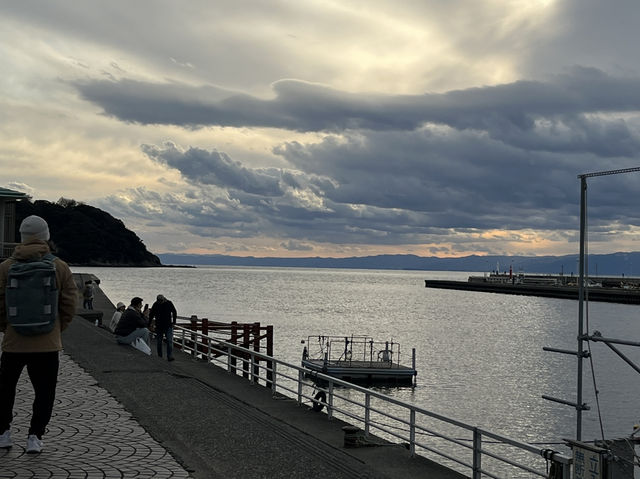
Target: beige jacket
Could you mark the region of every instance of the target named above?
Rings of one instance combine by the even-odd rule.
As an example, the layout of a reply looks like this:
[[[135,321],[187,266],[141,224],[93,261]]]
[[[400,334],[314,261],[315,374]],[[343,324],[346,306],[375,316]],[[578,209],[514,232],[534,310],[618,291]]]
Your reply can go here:
[[[5,332],[2,343],[2,350],[8,352],[47,352],[58,351],[62,349],[62,342],[61,333],[69,324],[75,314],[78,297],[77,288],[68,265],[58,257],[55,261],[57,286],[59,290],[58,307],[58,316],[53,330],[46,334],[31,336],[27,336],[17,333],[7,320],[5,297],[5,292],[9,266],[18,259],[34,259],[39,258],[51,251],[45,241],[33,240],[26,243],[21,244],[16,247],[13,256],[0,264],[0,331]]]

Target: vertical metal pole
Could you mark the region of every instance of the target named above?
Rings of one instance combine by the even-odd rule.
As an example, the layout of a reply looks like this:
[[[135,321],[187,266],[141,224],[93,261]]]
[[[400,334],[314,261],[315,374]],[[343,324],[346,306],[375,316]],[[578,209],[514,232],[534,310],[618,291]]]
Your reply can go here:
[[[235,345],[238,343],[238,324],[236,321],[232,321],[231,326],[231,333],[230,342]],[[229,349],[230,367],[230,372],[233,372],[235,375],[236,365],[236,360],[235,355],[237,354],[235,349],[231,348],[233,349]]]
[[[249,356],[250,362],[250,373],[249,371],[250,377],[250,382],[251,384],[255,384],[257,380],[256,375],[256,371],[257,357],[252,353],[248,353],[251,355]]]
[[[191,326],[191,332],[192,330],[191,336],[192,350],[191,352],[194,357],[196,357],[198,348],[197,341],[198,324],[198,320],[196,315],[192,315],[190,320]]]
[[[328,390],[329,394],[327,408],[327,412],[328,418],[330,421],[333,417],[333,402],[334,398],[333,395],[334,389],[334,385],[333,381],[330,381]]]
[[[260,352],[260,322],[254,322],[252,327],[253,345],[253,351]],[[255,382],[258,382],[260,371],[259,365],[260,363],[260,358],[254,355],[253,370],[253,374],[255,377]]]
[[[578,326],[577,370],[576,427],[576,440],[580,441],[582,432],[582,402],[583,360],[583,334],[585,271],[586,211],[586,196],[587,186],[586,177],[581,176],[580,214],[580,241],[579,264],[579,297]]]
[[[482,451],[482,439],[481,434],[478,428],[473,428],[473,468],[472,479],[481,479],[482,473],[481,474]]]
[[[412,368],[414,371],[415,373],[416,369],[416,349],[414,348],[412,348]],[[416,386],[417,384],[417,374],[414,373],[413,380],[413,385]]]
[[[272,395],[275,396],[277,392],[277,383],[276,378],[277,376],[276,363],[271,361],[267,364],[269,364],[270,369],[268,372],[270,378],[270,382],[268,383],[271,388],[272,392]]]
[[[368,436],[370,432],[370,413],[371,401],[371,397],[369,393],[365,393],[365,436]]]
[[[249,356],[245,351],[249,349],[250,343],[250,331],[251,326],[248,324],[243,324],[242,327],[243,332],[242,341],[242,345],[243,349],[240,355],[242,359],[242,364],[243,374],[244,379],[249,378],[250,366],[249,361]]]
[[[304,377],[304,374],[302,370],[298,370],[298,392],[297,397],[298,405],[302,405],[302,393]]]
[[[410,436],[409,440],[410,446],[410,456],[413,457],[415,456],[415,447],[416,425],[416,413],[415,409],[411,408],[410,413]]]

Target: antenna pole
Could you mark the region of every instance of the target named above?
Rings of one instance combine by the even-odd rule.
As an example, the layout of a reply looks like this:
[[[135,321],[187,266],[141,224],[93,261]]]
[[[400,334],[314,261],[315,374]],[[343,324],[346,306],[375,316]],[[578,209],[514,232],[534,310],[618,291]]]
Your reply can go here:
[[[580,201],[580,241],[579,264],[579,289],[578,334],[577,365],[577,390],[576,407],[577,413],[576,436],[576,440],[580,441],[582,433],[582,408],[583,404],[582,400],[583,390],[583,338],[584,332],[583,328],[584,308],[585,270],[585,246],[586,224],[586,195],[587,187],[586,176],[580,176],[580,184],[581,192]]]

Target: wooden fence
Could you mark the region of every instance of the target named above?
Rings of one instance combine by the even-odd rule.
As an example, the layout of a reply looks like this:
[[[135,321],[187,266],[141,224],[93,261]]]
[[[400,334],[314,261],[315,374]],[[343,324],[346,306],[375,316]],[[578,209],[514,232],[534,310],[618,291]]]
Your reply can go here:
[[[273,357],[273,325],[263,326],[258,322],[250,323],[239,323],[235,321],[228,323],[224,323],[213,321],[193,315],[189,318],[179,316],[177,326],[199,333],[209,338],[204,341],[197,341],[195,334],[192,339],[192,343],[198,345],[194,348],[194,354],[208,354],[212,350],[215,357],[219,356],[225,353],[233,354],[231,361],[232,372],[235,372],[238,357],[249,360],[249,354],[240,349],[233,349],[221,343],[222,341],[240,346],[245,349],[263,353],[270,357]],[[267,383],[270,384],[272,380],[272,361],[260,359],[258,361],[266,361]],[[243,377],[249,378],[250,361],[242,361]],[[257,364],[254,368],[254,375],[259,375]]]

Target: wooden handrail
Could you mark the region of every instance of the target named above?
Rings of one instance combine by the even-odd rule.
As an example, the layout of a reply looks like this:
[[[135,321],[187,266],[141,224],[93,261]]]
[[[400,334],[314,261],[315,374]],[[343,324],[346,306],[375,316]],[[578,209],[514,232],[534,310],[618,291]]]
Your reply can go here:
[[[264,351],[270,358],[273,354],[273,326],[261,326],[259,322],[245,323],[232,322],[228,323],[216,322],[194,315],[190,317],[178,317],[177,325],[192,332],[202,334],[207,338],[199,343],[192,338],[193,343],[198,343],[194,350],[194,354],[206,354],[210,346],[218,339],[259,353]],[[267,384],[270,384],[273,378],[271,373],[272,361],[267,360]],[[243,376],[249,377],[249,364],[243,360]],[[234,353],[231,360],[231,369],[235,371],[236,362]],[[238,357],[248,358],[248,354],[243,351],[238,353]],[[253,374],[257,374],[257,364]],[[216,357],[224,353],[215,353]],[[265,361],[258,358],[256,362]]]

